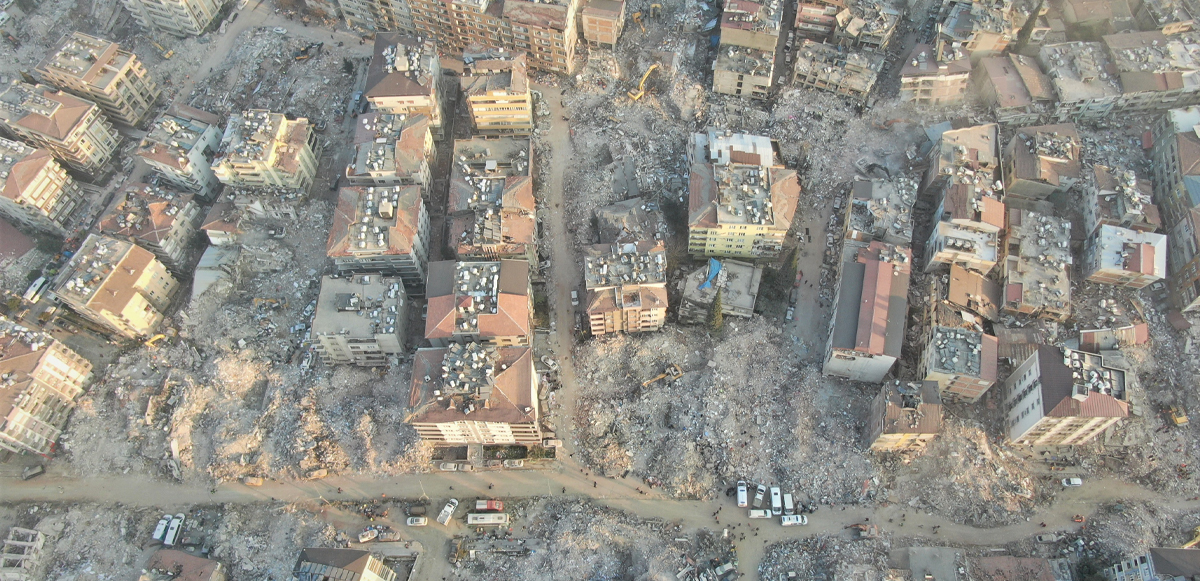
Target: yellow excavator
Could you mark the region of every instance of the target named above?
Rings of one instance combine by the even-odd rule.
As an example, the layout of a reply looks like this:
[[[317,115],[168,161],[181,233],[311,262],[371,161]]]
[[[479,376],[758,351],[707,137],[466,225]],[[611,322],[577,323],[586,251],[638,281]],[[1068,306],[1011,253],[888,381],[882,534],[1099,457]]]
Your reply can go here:
[[[669,377],[671,381],[679,379],[682,375],[682,369],[676,364],[670,364],[664,372],[642,383],[643,388],[647,387],[665,378]]]
[[[645,95],[645,84],[651,73],[659,67],[658,62],[649,67],[642,77],[640,82],[636,91],[629,91],[628,94],[631,100],[636,102]]]
[[[174,51],[169,49],[164,48],[162,45],[154,41],[150,41],[158,50],[160,54],[164,60],[168,60],[174,56]]]
[[[156,334],[145,342],[145,346],[151,348],[156,347],[157,342],[165,338],[165,334]]]
[[[637,24],[640,28],[642,33],[645,34],[646,30],[642,21],[642,11],[632,13],[631,18],[633,22]]]
[[[648,12],[648,16],[651,18],[657,18],[660,16],[662,8],[663,8],[662,4],[654,3],[650,5]]]
[[[1185,549],[1189,549],[1200,545],[1200,527],[1196,527],[1193,531],[1194,536],[1192,540],[1181,546],[1181,548]]]

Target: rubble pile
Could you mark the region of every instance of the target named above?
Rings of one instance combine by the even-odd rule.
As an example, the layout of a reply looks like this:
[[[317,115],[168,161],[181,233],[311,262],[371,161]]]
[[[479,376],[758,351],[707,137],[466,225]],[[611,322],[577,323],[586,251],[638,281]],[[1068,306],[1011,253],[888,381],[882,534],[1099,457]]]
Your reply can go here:
[[[795,572],[798,579],[879,579],[888,571],[887,553],[891,546],[890,540],[876,539],[854,541],[835,536],[820,535],[799,540],[787,541],[770,545],[766,548],[758,573],[760,579],[789,579],[789,573]]]
[[[823,502],[854,502],[862,499],[862,483],[874,476],[870,463],[858,447],[861,420],[857,410],[865,409],[866,399],[844,404],[830,392],[853,389],[820,376],[816,368],[797,368],[790,362],[779,329],[759,318],[727,323],[723,337],[715,340],[703,328],[687,328],[637,336],[618,336],[590,342],[577,355],[581,388],[576,423],[583,460],[605,475],[616,476],[629,471],[650,482],[660,482],[669,493],[684,497],[711,498],[738,479],[776,483]],[[643,388],[642,383],[672,364],[678,364],[685,374],[669,386],[660,381]],[[666,353],[681,353],[682,359],[664,359]]]
[[[1089,517],[1086,528],[1081,535],[1086,544],[1086,551],[1098,553],[1104,562],[1127,558],[1145,553],[1150,547],[1177,547],[1192,539],[1192,532],[1200,523],[1200,511],[1183,511],[1156,503],[1133,501],[1121,501],[1105,504]]]

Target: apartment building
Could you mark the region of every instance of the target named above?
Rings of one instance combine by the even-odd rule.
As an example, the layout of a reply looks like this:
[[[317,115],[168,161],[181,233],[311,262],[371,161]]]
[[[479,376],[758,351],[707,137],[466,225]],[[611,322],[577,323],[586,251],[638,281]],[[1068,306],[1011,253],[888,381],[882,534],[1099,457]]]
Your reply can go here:
[[[211,246],[236,246],[240,241],[240,237],[243,232],[240,227],[242,217],[242,213],[236,206],[233,201],[223,197],[215,203],[208,211],[201,223],[200,228],[205,234]]]
[[[35,70],[43,81],[82,98],[95,102],[110,119],[131,126],[138,125],[147,118],[160,94],[160,90],[151,78],[143,65],[133,53],[123,50],[115,43],[78,32],[73,32],[64,36],[57,50],[51,53]]]
[[[1082,167],[1080,155],[1081,142],[1074,124],[1067,124],[1027,127],[1019,129],[1005,148],[1003,166],[1004,191],[1006,198],[1029,200],[1043,200],[1056,193],[1064,193],[1082,178]]]
[[[1009,440],[1019,445],[1048,446],[1083,445],[1128,417],[1130,413],[1126,390],[1126,371],[1105,365],[1101,355],[1044,345],[1040,347],[1013,371],[1005,385],[1004,411],[1006,415],[1006,429]]]
[[[36,147],[47,149],[60,161],[72,169],[95,178],[105,172],[110,159],[120,142],[120,137],[96,104],[43,85],[31,85],[15,80],[0,93],[0,125],[16,138]]]
[[[969,270],[957,265],[951,265],[949,276],[935,277],[933,284],[937,287],[930,295],[978,315],[989,321],[994,322],[999,321],[1002,298],[1001,288],[998,284],[979,272]]]
[[[418,31],[413,24],[413,15],[406,0],[336,0],[348,27],[352,29],[369,32],[382,31],[393,31],[411,35],[416,35]]]
[[[1111,225],[1102,225],[1086,240],[1082,268],[1084,278],[1092,282],[1134,289],[1140,289],[1165,278],[1167,274],[1167,236],[1158,233],[1138,231]]]
[[[1147,552],[1115,564],[1104,571],[1106,578],[1111,581],[1173,581],[1193,579],[1200,575],[1200,551],[1187,548],[1150,548]]]
[[[958,166],[954,172],[946,175],[948,179],[938,208],[933,215],[936,220],[926,247],[926,272],[932,271],[944,264],[958,264],[985,274],[991,271],[999,259],[999,238],[1004,227],[1005,206],[994,189],[992,176],[981,170],[975,170],[967,166]]]
[[[1193,185],[1200,174],[1200,139],[1195,130],[1200,124],[1200,106],[1169,110],[1152,128],[1153,146],[1151,154],[1154,170],[1154,198],[1162,215],[1165,230],[1170,239],[1168,247],[1168,269],[1171,274],[1168,285],[1171,302],[1182,311],[1193,312],[1200,309],[1200,191]]]
[[[936,25],[939,39],[960,47],[969,54],[972,62],[978,63],[982,58],[1001,54],[1017,38],[1018,30],[1013,24],[1006,9],[1008,5],[1000,3],[993,4],[965,1],[947,2],[948,9],[944,13],[944,18]]]
[[[1082,208],[1085,232],[1092,235],[1104,224],[1144,232],[1154,232],[1163,228],[1162,220],[1157,206],[1152,203],[1153,187],[1149,180],[1139,179],[1133,171],[1096,164],[1091,169],[1091,179],[1085,192]]]
[[[885,60],[885,55],[876,53],[852,51],[837,45],[805,40],[797,51],[794,68],[794,83],[800,87],[831,92],[852,98],[859,102],[865,103],[876,82]]]
[[[942,431],[942,402],[936,385],[929,381],[903,384],[899,381],[886,382],[872,402],[865,427],[865,440],[871,450],[877,452],[898,452],[921,451]]]
[[[475,138],[455,141],[447,214],[450,218],[447,244],[459,260],[496,260],[504,258],[523,259],[532,264],[538,261],[536,209],[531,171],[533,151],[531,140],[524,138],[504,137],[497,139]]]
[[[1049,78],[1043,73],[1035,60],[1031,57],[1009,53],[1005,55],[982,58],[972,71],[971,92],[991,109],[998,123],[1011,126],[1032,126],[1043,122],[1052,113],[1056,99]]]
[[[943,131],[930,153],[930,163],[919,187],[923,191],[936,191],[944,198],[943,190],[952,183],[969,183],[977,185],[983,191],[994,188],[994,184],[984,181],[994,178],[1001,165],[999,150],[999,126],[989,123],[981,125]],[[988,196],[999,197],[994,192]],[[940,210],[935,216],[943,215]]]
[[[156,551],[146,564],[136,581],[228,581],[227,570],[222,563],[180,550],[161,548]]]
[[[613,49],[623,30],[626,3],[622,0],[588,0],[581,12],[582,35],[589,45],[600,48]]]
[[[430,230],[429,216],[418,185],[387,187],[355,187],[341,188],[338,193],[338,202],[327,244],[327,254],[341,273],[378,273],[399,277],[404,283],[408,295],[416,297],[425,296],[425,286],[428,269]]]
[[[851,183],[850,202],[845,209],[846,238],[861,242],[877,240],[894,245],[909,247],[913,238],[913,227],[912,210],[917,198],[917,183],[906,178],[900,178],[894,181],[878,179],[867,180],[857,179]]]
[[[678,320],[680,324],[705,324],[717,294],[721,293],[721,304],[723,316],[752,317],[763,274],[763,268],[750,263],[730,259],[720,260],[709,258],[708,265],[691,272],[682,283],[682,294],[678,312]]]
[[[778,141],[765,136],[735,133],[730,130],[718,130],[710,128],[704,132],[693,133],[690,148],[686,151],[688,164],[697,164],[727,165],[734,163],[773,167],[782,166],[780,145]]]
[[[665,321],[668,299],[666,288],[666,251],[663,241],[641,241],[622,244],[597,244],[584,249],[585,308],[592,336],[619,332],[631,333],[659,330]]]
[[[315,350],[327,365],[350,364],[361,366],[387,366],[390,361],[405,352],[409,300],[400,279],[387,279],[378,275],[323,276],[311,329]]]
[[[353,140],[355,151],[353,161],[346,167],[345,176],[350,186],[375,186],[420,185],[427,188],[431,185],[430,160],[436,159],[435,142],[429,127],[429,118],[424,115],[410,115],[370,112],[360,116]]]
[[[825,350],[823,374],[844,377],[855,381],[882,382],[900,355],[906,326],[908,305],[907,294],[911,269],[911,251],[906,247],[900,247],[878,241],[867,243],[846,240],[843,248],[842,263],[837,281],[836,300],[831,318],[831,327]]]
[[[1070,317],[1071,305],[1070,265],[1074,263],[1070,247],[1070,221],[1022,209],[1009,209],[1001,265],[1000,278],[1004,288],[1004,300],[1002,311],[1009,314],[1023,314],[1060,322]]]
[[[80,188],[61,166],[53,158],[48,150],[29,146],[21,143],[0,138],[0,178],[3,182],[0,192],[0,214],[12,222],[58,236],[65,236],[72,227],[76,211],[83,207],[85,200]]]
[[[384,563],[381,557],[368,551],[342,548],[305,548],[300,553],[291,575],[297,581],[325,581],[331,579],[342,581],[398,581],[398,575]]]
[[[497,346],[528,345],[532,326],[533,296],[529,273],[529,263],[522,260],[465,262],[445,261],[430,263],[427,290],[427,311],[425,337],[434,347],[444,347],[452,343],[484,343]]]
[[[998,379],[998,341],[996,337],[984,332],[983,318],[960,308],[950,301],[942,300],[934,295],[927,310],[921,343],[924,347],[918,367],[918,375],[926,381],[935,383],[943,400],[973,403],[978,401]]]
[[[217,16],[224,2],[217,0],[122,0],[122,4],[128,9],[141,26],[151,31],[159,31],[181,37],[202,35]]]
[[[58,301],[85,318],[108,331],[129,339],[151,335],[162,321],[173,296],[180,284],[152,253],[130,242],[92,233],[59,274],[51,290]]]
[[[204,200],[215,200],[222,186],[211,166],[214,157],[220,146],[223,130],[216,115],[180,104],[174,104],[154,121],[149,131],[139,144],[136,154],[164,179],[177,186],[192,192]]]
[[[842,0],[801,0],[798,4],[793,29],[797,37],[822,42],[829,41],[838,25],[837,15],[846,9],[846,3]]]
[[[428,126],[435,140],[441,140],[444,136],[444,115],[441,91],[439,87],[442,74],[436,44],[432,38],[389,32],[376,34],[373,54],[368,69],[364,95],[372,109],[380,113],[399,115],[424,115],[428,120]]]
[[[271,189],[288,191],[302,197],[311,185],[315,176],[319,148],[311,125],[305,117],[289,121],[283,114],[260,110],[247,110],[243,114],[231,116],[230,125],[223,137],[219,152],[212,165],[212,170],[221,183],[237,188],[264,190]],[[266,212],[265,208],[257,208],[257,212]]]
[[[174,273],[182,273],[192,243],[196,236],[198,224],[203,217],[200,206],[195,202],[192,194],[179,191],[167,186],[153,186],[142,183],[129,183],[117,194],[115,203],[97,221],[96,232],[110,237],[130,241],[151,252]]]
[[[467,343],[435,348],[418,349],[414,357],[409,406],[412,411],[406,419],[424,441],[453,444],[513,444],[536,445],[541,443],[542,436],[539,424],[538,381],[533,362],[533,348],[526,346],[499,347],[477,343]]]
[[[690,170],[689,189],[689,229],[688,252],[695,256],[722,256],[752,258],[770,258],[778,255],[797,206],[801,189],[795,169],[735,163],[724,165],[693,163]]]
[[[945,42],[940,42],[935,45],[916,44],[901,70],[900,100],[923,106],[942,106],[960,103],[966,95],[972,69],[971,62],[966,52],[957,48],[952,48]]]
[[[1058,9],[1065,23],[1074,27],[1087,27],[1094,30],[1105,31],[1109,32],[1123,30],[1134,30],[1134,17],[1130,4],[1125,0],[1064,0]]]
[[[1200,14],[1200,5],[1193,0],[1143,0],[1134,15],[1137,27],[1142,30],[1161,30],[1162,34],[1173,35],[1194,30],[1196,17]]]
[[[491,51],[487,53],[470,55],[463,74],[460,80],[460,92],[464,99],[471,117],[474,135],[503,135],[514,134],[527,135],[531,133],[534,125],[531,93],[529,87],[526,55],[522,53],[510,53],[502,51]]]
[[[895,6],[882,3],[864,2],[849,3],[847,8],[839,12],[836,19],[837,25],[834,31],[833,40],[837,45],[857,49],[863,49],[869,52],[882,53],[894,35],[901,18],[900,10]]]
[[[92,380],[92,365],[65,345],[46,334],[7,328],[0,336],[0,448],[16,454],[30,453],[48,455],[52,452],[74,407],[74,402]],[[11,326],[0,320],[0,325]]]
[[[783,13],[783,9],[777,0],[764,3],[753,2],[749,0],[727,0],[721,16],[720,29],[720,43],[713,74],[713,92],[731,95],[744,95],[758,99],[766,99],[774,82],[776,52],[782,40],[780,36]]]

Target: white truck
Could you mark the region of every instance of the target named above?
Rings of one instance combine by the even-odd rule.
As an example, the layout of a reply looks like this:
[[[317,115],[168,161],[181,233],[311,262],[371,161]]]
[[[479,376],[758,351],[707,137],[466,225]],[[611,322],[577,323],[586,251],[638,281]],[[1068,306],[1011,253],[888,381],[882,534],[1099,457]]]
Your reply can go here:
[[[437,522],[443,525],[447,525],[459,503],[458,499],[451,499],[444,507],[437,517]]]

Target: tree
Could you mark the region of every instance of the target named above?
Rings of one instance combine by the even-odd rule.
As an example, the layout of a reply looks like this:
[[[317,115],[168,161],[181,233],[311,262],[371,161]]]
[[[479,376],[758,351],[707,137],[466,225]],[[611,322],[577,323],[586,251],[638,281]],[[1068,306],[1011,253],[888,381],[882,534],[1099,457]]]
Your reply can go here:
[[[710,331],[718,334],[723,328],[723,317],[722,290],[719,288],[710,307],[707,320]]]

